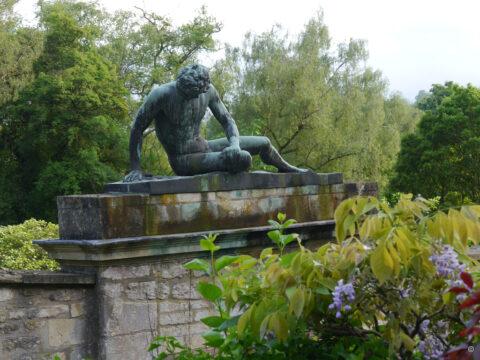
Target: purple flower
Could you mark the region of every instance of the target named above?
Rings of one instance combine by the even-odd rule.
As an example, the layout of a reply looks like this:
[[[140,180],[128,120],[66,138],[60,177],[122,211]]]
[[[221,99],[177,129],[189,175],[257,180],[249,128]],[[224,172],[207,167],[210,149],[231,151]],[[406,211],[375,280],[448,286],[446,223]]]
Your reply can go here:
[[[429,258],[435,266],[438,273],[444,277],[454,279],[456,275],[462,272],[466,265],[460,265],[457,254],[452,246],[448,245],[443,245],[442,248],[443,251],[439,254],[434,254]]]
[[[440,359],[445,350],[443,344],[438,338],[434,337],[426,337],[425,339],[418,342],[417,350],[423,354],[424,358],[428,360],[432,359]]]
[[[412,299],[415,295],[415,290],[412,290],[411,286],[410,285],[405,289],[400,289],[400,294],[401,298],[406,298],[411,297]]]
[[[347,301],[351,303],[355,300],[355,292],[353,286],[353,280],[345,284],[343,279],[340,279],[337,284],[333,293],[333,303],[329,305],[329,309],[332,310],[336,309],[336,317],[339,318],[341,317],[342,307],[345,312],[351,310],[351,306],[344,303]]]
[[[431,359],[439,359],[442,355],[446,349],[442,341],[433,333],[439,333],[442,338],[446,337],[446,323],[440,321],[435,325],[431,328],[429,327],[430,323],[430,320],[424,320],[420,327],[420,331],[424,334],[424,338],[418,342],[417,350],[424,355],[424,358],[428,360]]]

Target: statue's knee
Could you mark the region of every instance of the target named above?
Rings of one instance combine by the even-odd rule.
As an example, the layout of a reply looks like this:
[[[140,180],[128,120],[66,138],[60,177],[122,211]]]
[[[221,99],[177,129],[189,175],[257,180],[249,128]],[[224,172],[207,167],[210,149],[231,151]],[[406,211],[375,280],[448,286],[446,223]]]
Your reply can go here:
[[[240,153],[239,160],[239,167],[242,169],[239,171],[247,171],[250,169],[252,162],[252,157],[250,153],[246,151],[242,150]]]
[[[262,136],[260,137],[261,141],[261,147],[262,151],[268,150],[272,145],[269,138],[264,136]]]
[[[249,152],[243,150],[242,149],[236,158],[235,161],[227,161],[227,162],[226,166],[229,172],[240,172],[247,171],[250,169],[252,162],[252,158]]]

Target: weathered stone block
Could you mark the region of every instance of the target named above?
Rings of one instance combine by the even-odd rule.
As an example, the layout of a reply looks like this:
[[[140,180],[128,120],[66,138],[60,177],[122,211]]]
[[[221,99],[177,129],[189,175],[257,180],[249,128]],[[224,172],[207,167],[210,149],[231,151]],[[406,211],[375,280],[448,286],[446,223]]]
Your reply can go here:
[[[35,349],[39,346],[40,342],[39,338],[35,336],[20,336],[22,337],[18,337],[11,339],[9,339],[5,340],[4,345],[5,349],[9,351],[13,351],[17,349],[27,350],[31,350]]]
[[[213,304],[204,300],[191,300],[190,303],[191,309],[195,310],[209,308],[209,307],[213,307]]]
[[[123,287],[122,284],[117,283],[105,282],[100,284],[99,285],[101,294],[111,298],[115,298],[120,297],[123,291]]]
[[[170,295],[170,288],[169,284],[165,282],[160,281],[158,282],[157,293],[157,298],[161,300],[168,298]]]
[[[189,274],[189,269],[184,268],[182,264],[171,262],[164,262],[157,264],[153,265],[153,273],[157,276],[163,279],[167,279],[182,278]]]
[[[52,301],[61,301],[80,300],[85,298],[86,294],[86,289],[81,289],[71,288],[69,289],[64,289],[55,291],[48,297]]]
[[[85,313],[85,305],[81,303],[70,304],[70,316],[73,318],[83,316]]]
[[[187,334],[188,330],[188,326],[187,326],[183,324],[181,325],[180,325],[163,326],[159,328],[159,336],[173,336],[177,337],[184,336]]]
[[[11,333],[19,329],[20,327],[19,323],[8,323],[4,324],[0,324],[0,334],[3,335]]]
[[[70,309],[68,305],[62,305],[64,304],[60,305],[56,305],[45,307],[40,308],[37,313],[35,317],[42,318],[47,318],[56,317],[60,315],[64,315],[68,314]]]
[[[48,337],[49,345],[53,347],[68,346],[80,344],[85,341],[85,333],[87,325],[83,319],[49,319],[48,322]]]
[[[127,298],[133,300],[141,300],[139,299],[148,300],[152,300],[156,298],[156,286],[155,281],[149,281],[147,282],[135,282],[127,284],[126,294]]]
[[[160,315],[161,317],[163,313],[175,312],[180,311],[188,311],[189,307],[189,303],[185,301],[180,301],[164,300],[159,303],[159,308]]]
[[[27,311],[23,309],[19,309],[11,311],[8,314],[8,319],[13,320],[27,318]],[[29,317],[34,317],[32,316],[31,316]]]
[[[150,265],[143,265],[137,266],[133,265],[131,266],[112,266],[99,273],[100,277],[105,279],[116,280],[120,280],[134,278],[138,278],[150,275]]]
[[[14,297],[14,293],[12,290],[8,289],[0,289],[0,301],[6,301],[11,299]]]
[[[147,331],[143,332],[119,336],[101,338],[100,341],[101,347],[98,359],[112,360],[121,359],[150,360],[152,359],[152,355],[146,351],[153,340],[152,332]],[[140,351],[140,349],[145,349],[144,351]]]
[[[176,311],[178,312],[162,313],[160,314],[159,319],[159,324],[162,325],[168,325],[187,324],[191,322],[192,321],[192,317],[190,312],[188,311]]]
[[[26,321],[24,323],[25,329],[31,331],[35,329],[43,328],[46,324],[46,320],[43,320],[36,319],[32,320]]]
[[[124,302],[118,299],[113,302],[113,307],[104,307],[102,315],[104,319],[104,327],[102,330],[102,334],[108,336],[113,336],[127,334],[139,331],[155,329],[157,322],[157,305],[153,302]]]
[[[172,286],[172,298],[177,299],[198,299],[201,297],[200,295],[196,290],[195,284],[193,282],[187,281],[186,282],[178,283]]]

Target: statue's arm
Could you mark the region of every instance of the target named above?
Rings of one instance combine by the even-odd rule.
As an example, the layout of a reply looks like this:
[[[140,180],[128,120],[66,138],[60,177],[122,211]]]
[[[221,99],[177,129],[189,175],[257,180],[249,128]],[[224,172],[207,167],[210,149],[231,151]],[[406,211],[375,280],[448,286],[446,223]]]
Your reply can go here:
[[[214,116],[220,123],[223,127],[231,147],[235,147],[239,149],[239,133],[238,129],[234,120],[230,114],[221,100],[216,90],[213,85],[210,85],[210,89],[208,90],[209,96],[209,107],[212,112]]]
[[[130,173],[125,176],[125,181],[128,182],[137,181],[143,179],[144,175],[141,169],[140,156],[143,143],[143,134],[144,132],[152,122],[157,112],[159,111],[158,106],[160,106],[160,94],[156,94],[153,92],[148,95],[144,103],[140,107],[137,112],[132,123],[131,127],[129,143],[130,165]]]

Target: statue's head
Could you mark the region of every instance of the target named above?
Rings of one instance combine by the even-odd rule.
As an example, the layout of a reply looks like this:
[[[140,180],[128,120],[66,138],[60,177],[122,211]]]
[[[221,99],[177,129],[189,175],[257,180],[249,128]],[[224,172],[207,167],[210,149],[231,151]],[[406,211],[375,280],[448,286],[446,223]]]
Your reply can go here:
[[[207,91],[210,85],[210,77],[208,71],[204,66],[197,64],[192,64],[181,68],[177,76],[176,83],[179,90],[189,99],[194,98]]]

